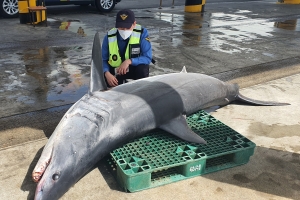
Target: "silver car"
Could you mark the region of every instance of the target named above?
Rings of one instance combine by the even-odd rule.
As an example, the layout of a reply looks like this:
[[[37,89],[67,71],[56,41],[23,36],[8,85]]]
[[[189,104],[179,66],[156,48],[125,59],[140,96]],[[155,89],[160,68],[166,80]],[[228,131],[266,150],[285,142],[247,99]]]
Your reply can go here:
[[[83,5],[81,6],[90,5],[96,6],[99,11],[104,12],[110,12],[114,8],[116,3],[120,2],[121,0],[72,0],[65,1],[59,0],[45,0],[45,4],[46,6],[53,5]],[[1,6],[0,11],[0,15],[7,18],[17,17],[18,15],[18,0],[0,0],[0,4]]]

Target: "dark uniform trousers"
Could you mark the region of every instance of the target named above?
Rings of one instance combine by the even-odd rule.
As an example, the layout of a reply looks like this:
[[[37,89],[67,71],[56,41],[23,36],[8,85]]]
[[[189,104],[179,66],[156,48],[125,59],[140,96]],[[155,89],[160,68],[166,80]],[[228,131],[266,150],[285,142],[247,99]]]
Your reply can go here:
[[[128,72],[124,75],[116,75],[116,77],[118,81],[118,85],[120,85],[127,82],[127,79],[131,79],[136,80],[143,78],[149,77],[149,65],[141,64],[136,66],[129,65],[129,72]],[[110,66],[109,69],[110,73],[113,75],[115,75],[115,70],[116,68]],[[110,87],[107,82],[106,80],[106,84]]]

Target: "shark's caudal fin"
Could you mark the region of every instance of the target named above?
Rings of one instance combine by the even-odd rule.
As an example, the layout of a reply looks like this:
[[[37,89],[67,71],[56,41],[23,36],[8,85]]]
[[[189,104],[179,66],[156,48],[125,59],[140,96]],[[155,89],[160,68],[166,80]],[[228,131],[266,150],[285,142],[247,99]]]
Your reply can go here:
[[[187,123],[185,118],[181,115],[176,118],[171,120],[167,123],[159,127],[159,128],[168,132],[186,141],[196,143],[206,144],[207,142],[202,138],[190,129]]]
[[[99,32],[97,32],[94,37],[94,39],[92,51],[92,59],[91,68],[90,83],[89,94],[94,93],[92,92],[98,91],[107,90],[107,86],[105,82],[102,65],[102,53],[100,37]]]
[[[278,106],[291,105],[288,103],[284,103],[269,101],[265,101],[255,100],[244,96],[239,93],[238,94],[236,97],[236,100],[239,101],[244,102],[250,104],[256,105],[269,106]]]

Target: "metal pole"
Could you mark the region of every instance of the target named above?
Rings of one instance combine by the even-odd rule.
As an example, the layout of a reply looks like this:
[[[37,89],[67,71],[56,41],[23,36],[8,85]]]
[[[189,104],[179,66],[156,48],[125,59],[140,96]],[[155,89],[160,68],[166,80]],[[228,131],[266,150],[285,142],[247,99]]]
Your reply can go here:
[[[174,1],[176,0],[173,0],[172,7],[173,9],[174,7]]]
[[[162,9],[162,0],[160,0],[160,5],[159,9]]]

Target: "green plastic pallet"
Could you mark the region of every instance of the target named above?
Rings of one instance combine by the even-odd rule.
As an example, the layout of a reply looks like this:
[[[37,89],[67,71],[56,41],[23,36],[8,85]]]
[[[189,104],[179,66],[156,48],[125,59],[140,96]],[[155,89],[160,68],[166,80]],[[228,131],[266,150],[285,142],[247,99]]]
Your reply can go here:
[[[186,142],[172,135],[161,130],[156,130],[140,138],[134,140],[111,152],[107,162],[109,167],[116,176],[118,182],[125,191],[133,192],[155,187],[197,176],[218,171],[247,163],[253,154],[256,145],[248,139],[216,119],[204,111],[200,111],[187,117],[187,121],[192,130],[201,136],[207,141],[207,145]]]

